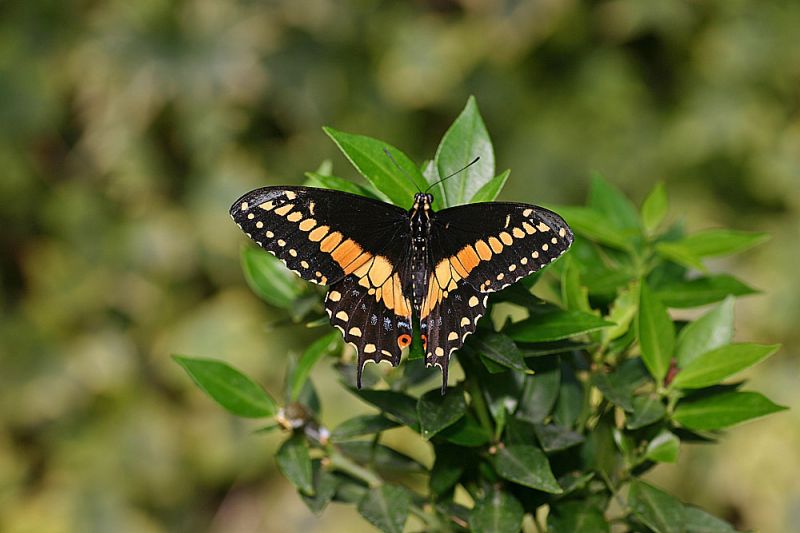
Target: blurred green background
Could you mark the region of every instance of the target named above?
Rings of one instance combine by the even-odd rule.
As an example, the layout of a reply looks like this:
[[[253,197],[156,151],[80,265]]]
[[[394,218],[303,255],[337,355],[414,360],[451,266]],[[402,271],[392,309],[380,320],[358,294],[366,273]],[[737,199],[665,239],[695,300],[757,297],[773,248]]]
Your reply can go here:
[[[421,162],[432,156],[439,138],[473,93],[496,145],[498,169],[513,169],[502,198],[544,203],[581,203],[592,171],[600,172],[638,202],[659,178],[667,182],[674,217],[693,230],[722,226],[770,232],[774,239],[752,252],[713,264],[713,269],[732,271],[764,292],[737,303],[737,339],[784,343],[782,353],[750,374],[753,387],[794,410],[730,431],[719,446],[684,446],[678,466],[660,466],[651,480],[743,527],[768,532],[799,531],[800,515],[800,275],[800,3],[792,0],[533,1],[483,0],[394,2],[370,0],[180,0],[0,2],[0,310],[0,530],[14,532],[124,531],[371,531],[351,508],[333,504],[320,519],[311,515],[275,468],[272,457],[279,435],[253,436],[255,425],[234,419],[203,396],[168,356],[177,353],[226,359],[278,394],[289,353],[299,351],[322,330],[275,324],[284,318],[248,291],[237,260],[244,238],[226,214],[229,204],[245,191],[265,184],[300,183],[304,172],[330,157],[337,175],[356,176],[320,129],[324,125],[385,139]],[[361,407],[341,391],[333,371],[319,367],[314,376],[323,396],[324,422],[332,425]],[[425,461],[426,449],[408,450]]]

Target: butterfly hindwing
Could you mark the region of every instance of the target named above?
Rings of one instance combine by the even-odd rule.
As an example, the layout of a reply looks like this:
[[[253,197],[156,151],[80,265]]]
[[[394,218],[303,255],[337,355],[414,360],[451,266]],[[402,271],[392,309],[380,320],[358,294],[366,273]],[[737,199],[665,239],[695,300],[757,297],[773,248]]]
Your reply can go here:
[[[407,228],[405,211],[392,205],[355,195],[331,190],[301,187],[266,187],[249,192],[235,202],[229,211],[233,219],[252,240],[277,257],[302,278],[323,285],[336,283],[385,251],[383,244],[402,237]]]
[[[539,270],[562,255],[571,245],[573,238],[571,230],[560,216],[544,208],[525,204],[493,202],[459,206],[434,213],[432,219],[431,244],[433,267],[438,272],[452,271],[456,283],[465,282],[483,293],[498,291]]]
[[[344,339],[355,347],[358,355],[357,368],[357,384],[360,389],[362,372],[367,361],[388,361],[395,367],[400,361],[402,349],[411,343],[411,303],[403,293],[400,275],[393,271],[380,285],[374,286],[369,276],[360,277],[355,273],[347,276],[342,280],[331,286],[325,301],[326,310],[333,325],[342,332]]]

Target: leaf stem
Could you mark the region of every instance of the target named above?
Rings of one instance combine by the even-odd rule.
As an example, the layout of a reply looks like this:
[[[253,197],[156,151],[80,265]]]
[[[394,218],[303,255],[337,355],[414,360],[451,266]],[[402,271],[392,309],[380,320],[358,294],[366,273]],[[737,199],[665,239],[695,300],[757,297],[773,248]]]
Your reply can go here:
[[[370,470],[358,464],[342,454],[334,448],[329,448],[329,456],[331,467],[349,475],[366,483],[371,487],[376,487],[383,484],[383,480],[376,474]]]
[[[479,384],[474,378],[466,380],[471,399],[471,404],[474,408],[477,417],[479,422],[490,435],[494,433],[493,426],[490,415]]]

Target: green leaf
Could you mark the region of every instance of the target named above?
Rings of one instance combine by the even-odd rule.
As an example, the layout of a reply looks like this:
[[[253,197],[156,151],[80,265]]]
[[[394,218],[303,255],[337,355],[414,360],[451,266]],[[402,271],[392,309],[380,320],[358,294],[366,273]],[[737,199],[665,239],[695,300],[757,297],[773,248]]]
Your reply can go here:
[[[445,428],[450,426],[463,417],[466,410],[466,404],[463,393],[460,389],[450,390],[447,395],[442,395],[440,389],[439,388],[426,392],[420,397],[416,408],[422,436],[427,440]]]
[[[620,291],[611,306],[607,318],[611,322],[616,324],[604,329],[602,333],[602,342],[605,347],[613,340],[623,336],[628,332],[630,326],[637,314],[639,302],[639,287],[638,283],[633,283]]]
[[[415,431],[419,431],[417,415],[417,399],[400,392],[385,390],[350,389],[351,392],[363,400],[379,408],[385,414],[409,427]]]
[[[535,374],[526,379],[523,393],[520,398],[516,416],[538,423],[543,422],[552,410],[558,397],[561,379],[561,371],[558,358],[554,357],[548,357],[535,360],[532,364]]]
[[[628,503],[634,515],[645,524],[658,533],[685,533],[683,504],[668,494],[650,485],[634,479],[630,485],[628,496]]]
[[[663,182],[659,182],[651,191],[643,203],[641,210],[641,220],[646,232],[650,234],[655,232],[663,221],[667,213],[668,205],[668,200],[665,187]]]
[[[595,174],[592,178],[591,187],[589,197],[589,206],[604,215],[611,223],[616,228],[620,230],[637,230],[639,227],[639,219],[638,214],[635,208],[628,198],[618,189],[609,183],[599,175]]]
[[[463,171],[436,186],[443,208],[468,203],[482,187],[491,181],[494,175],[494,155],[491,141],[487,130],[481,117],[474,97],[470,97],[464,109],[444,135],[437,150],[434,160],[440,179],[449,176],[471,162],[475,157],[480,157],[479,161]]]
[[[499,448],[493,459],[494,466],[498,474],[505,479],[535,489],[554,494],[563,492],[552,473],[547,457],[539,448],[531,445],[518,444]]]
[[[663,418],[666,414],[666,410],[660,398],[656,395],[650,395],[646,396],[637,396],[633,398],[633,414],[628,420],[626,425],[629,430],[638,429],[651,424]]]
[[[492,333],[483,333],[475,338],[474,343],[475,348],[482,356],[506,368],[510,368],[522,372],[530,372],[519,349],[513,341],[507,335]]]
[[[649,442],[645,452],[645,457],[652,461],[658,462],[673,463],[677,462],[680,445],[680,439],[672,433],[666,430],[663,430]]]
[[[568,428],[554,424],[535,424],[534,427],[537,439],[546,453],[563,450],[584,442],[584,436]]]
[[[470,513],[469,518],[470,530],[479,533],[517,533],[521,530],[524,513],[524,509],[517,499],[510,494],[496,488],[488,492],[484,499],[478,501]]]
[[[567,501],[558,503],[552,506],[547,518],[548,533],[601,533],[610,531],[610,526],[606,521],[601,510],[595,507],[588,505],[584,502],[574,501]]]
[[[380,415],[360,415],[345,421],[338,425],[331,433],[331,440],[334,442],[339,442],[361,436],[375,434],[398,426],[399,424]]]
[[[411,496],[407,490],[398,486],[385,484],[367,492],[357,506],[358,512],[370,523],[385,533],[402,533],[408,515],[411,502]]]
[[[613,325],[614,324],[592,314],[578,311],[558,311],[551,313],[534,315],[523,321],[513,324],[507,328],[506,333],[514,340],[520,342],[541,342],[554,341],[597,330]]]
[[[298,363],[291,377],[290,389],[291,391],[291,401],[297,401],[305,383],[313,367],[320,359],[334,350],[339,344],[340,334],[336,331],[334,331],[318,339],[309,346],[303,354]]]
[[[308,179],[308,186],[317,187],[345,192],[361,196],[382,200],[386,200],[384,195],[378,194],[373,190],[355,183],[346,179],[330,175],[324,175],[313,172],[305,172]]]
[[[277,413],[277,404],[262,388],[239,371],[220,361],[205,359],[198,359],[181,356],[173,355],[173,359],[183,367],[199,388],[219,404],[234,415],[251,418],[272,417]]]
[[[298,278],[290,271],[275,257],[259,248],[248,246],[242,248],[241,257],[241,262],[244,275],[247,282],[252,291],[263,300],[270,304],[283,309],[291,309],[296,299],[300,297],[303,291],[302,287],[298,283]]]
[[[479,447],[484,445],[491,441],[492,437],[488,430],[478,423],[476,419],[467,411],[466,415],[454,424],[446,428],[439,433],[439,437],[446,439],[450,443],[465,447]]]
[[[787,409],[787,408],[774,403],[759,393],[754,392],[724,391],[719,393],[693,400],[680,401],[671,418],[686,428],[697,430],[716,430],[726,428],[742,422]]]
[[[340,482],[340,478],[326,468],[322,467],[320,460],[313,460],[312,464],[314,495],[312,496],[300,493],[304,502],[314,514],[320,514],[330,502],[335,495]]]
[[[701,388],[714,385],[744,369],[754,365],[772,355],[779,349],[780,345],[761,345],[749,343],[741,343],[723,346],[700,355],[680,371],[672,382],[672,386],[679,388]]]
[[[685,367],[702,354],[714,349],[730,343],[733,337],[734,317],[734,297],[727,297],[723,302],[698,319],[686,325],[679,333],[676,348],[676,356],[679,367]]]
[[[736,529],[726,522],[716,517],[711,515],[696,507],[690,506],[684,506],[684,524],[686,533],[736,533]]]
[[[586,405],[586,394],[588,389],[577,377],[573,368],[566,363],[562,363],[561,374],[562,379],[559,391],[559,396],[553,414],[553,420],[562,426],[571,427],[575,426]]]
[[[642,362],[641,358],[627,359],[610,373],[592,372],[591,383],[599,389],[607,400],[629,412],[633,412],[634,408],[633,399],[633,393],[648,377],[648,372]]]
[[[705,273],[707,269],[700,258],[675,242],[661,242],[656,245],[656,251],[664,258],[691,269],[692,268]]]
[[[437,496],[440,496],[450,491],[458,481],[466,467],[464,454],[464,450],[450,445],[442,445],[435,448],[435,461],[430,473],[429,484],[430,492]]]
[[[588,289],[581,285],[580,274],[580,270],[575,260],[572,256],[568,254],[563,262],[563,267],[561,281],[561,293],[563,306],[568,310],[591,312],[591,309],[588,298]]]
[[[309,454],[307,444],[303,436],[298,434],[291,437],[284,442],[276,454],[276,461],[280,470],[283,474],[300,492],[311,495],[314,495],[312,463]]]
[[[609,220],[607,216],[594,209],[586,207],[564,206],[544,206],[557,213],[565,219],[574,232],[596,242],[622,250],[628,250],[632,247],[623,233],[615,227],[613,222]]]
[[[684,281],[672,282],[659,286],[656,295],[666,306],[674,308],[685,308],[696,307],[720,301],[731,295],[738,296],[751,294],[758,292],[732,276],[723,274]]]
[[[653,377],[661,383],[668,371],[673,354],[675,339],[674,325],[665,307],[656,295],[652,293],[647,283],[643,282],[640,288],[640,298],[638,320],[638,333],[641,352],[643,361]]]
[[[380,444],[374,444],[369,441],[346,441],[337,444],[338,449],[345,455],[357,463],[374,465],[378,469],[392,472],[407,473],[422,472],[426,470],[424,466],[411,457],[387,446]]]
[[[404,153],[382,141],[365,136],[342,132],[325,126],[324,131],[337,145],[348,159],[365,178],[378,190],[385,194],[390,201],[396,205],[407,209],[411,207],[416,191],[427,189],[427,182],[417,167]],[[398,169],[394,162],[385,154],[384,149],[389,151],[397,163],[403,170]]]
[[[495,200],[504,186],[510,174],[510,170],[507,170],[493,178],[479,189],[472,197],[470,201],[471,203],[484,202],[490,202]]]
[[[727,255],[740,252],[767,241],[770,237],[765,233],[760,233],[721,229],[710,229],[693,234],[673,243],[696,257],[703,257]]]

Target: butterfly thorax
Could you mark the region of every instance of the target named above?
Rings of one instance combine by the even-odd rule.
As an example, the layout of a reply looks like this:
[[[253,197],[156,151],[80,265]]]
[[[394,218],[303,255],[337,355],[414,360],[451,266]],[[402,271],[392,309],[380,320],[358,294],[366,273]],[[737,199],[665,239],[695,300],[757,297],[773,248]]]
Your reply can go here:
[[[424,193],[417,193],[412,207],[409,212],[409,217],[411,233],[411,248],[412,298],[415,309],[419,310],[422,304],[422,300],[427,291],[429,256],[428,244],[430,240],[430,215],[432,211],[431,206],[433,199],[432,195]]]

